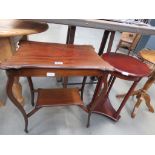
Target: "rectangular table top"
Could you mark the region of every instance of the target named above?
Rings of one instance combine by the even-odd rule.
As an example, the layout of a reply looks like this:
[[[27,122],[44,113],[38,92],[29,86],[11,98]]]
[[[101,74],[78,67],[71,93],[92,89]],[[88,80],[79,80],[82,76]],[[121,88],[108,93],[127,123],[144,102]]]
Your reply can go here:
[[[70,69],[77,70],[75,69],[102,70],[100,71],[109,70],[113,70],[113,67],[102,59],[102,58],[98,56],[94,49],[91,45],[70,45],[54,43],[43,43],[31,41],[25,41],[23,42],[22,42],[17,52],[10,58],[4,62],[1,63],[0,67],[3,69],[11,69],[32,68],[42,68],[63,69]]]

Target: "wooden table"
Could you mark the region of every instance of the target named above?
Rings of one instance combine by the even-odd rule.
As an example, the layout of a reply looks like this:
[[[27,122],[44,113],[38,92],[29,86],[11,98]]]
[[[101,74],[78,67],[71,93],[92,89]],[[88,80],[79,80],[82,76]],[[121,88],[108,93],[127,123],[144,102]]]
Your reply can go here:
[[[155,27],[151,26],[145,26],[133,24],[129,24],[121,22],[114,21],[110,20],[104,20],[86,19],[40,19],[38,20],[39,19],[33,21],[43,21],[43,22],[59,24],[66,25],[76,26],[90,28],[102,29],[111,31],[128,32],[139,33],[143,35],[155,35]]]
[[[25,131],[28,132],[27,128],[28,124],[28,117],[29,117],[42,107],[48,107],[54,105],[77,105],[83,108],[83,105],[79,98],[77,94],[79,89],[52,89],[46,90],[38,89],[38,99],[35,108],[29,113],[27,115],[24,109],[19,102],[14,96],[10,87],[12,87],[15,77],[19,77],[23,76],[27,77],[50,76],[57,76],[55,75],[64,76],[96,76],[100,78],[104,79],[104,87],[99,97],[101,102],[104,100],[104,96],[107,88],[107,80],[108,72],[114,69],[111,65],[106,62],[99,57],[92,46],[84,45],[68,45],[49,43],[42,43],[26,41],[22,42],[18,51],[16,54],[6,61],[1,63],[0,68],[7,70],[8,79],[7,92],[9,97],[15,105],[21,112],[25,120]],[[31,89],[31,93],[35,92]]]
[[[36,21],[43,21],[49,23],[61,24],[65,25],[69,25],[68,30],[67,38],[66,43],[69,44],[73,44],[74,42],[75,34],[76,30],[76,26],[90,28],[103,29],[105,30],[103,36],[98,53],[100,55],[102,55],[105,50],[105,46],[108,40],[109,35],[110,35],[110,39],[109,39],[107,51],[110,52],[111,52],[112,47],[115,35],[115,31],[123,32],[127,32],[138,33],[142,35],[155,35],[155,27],[151,26],[131,24],[109,20],[103,20],[85,19],[40,19]],[[103,112],[105,108],[103,109],[100,108],[96,109],[95,108],[94,112],[105,115],[106,113]],[[113,108],[111,105],[112,104],[106,104],[100,103],[102,104],[98,106],[100,107],[104,107],[105,106],[110,109],[114,109]],[[63,85],[66,87],[67,82]],[[110,105],[112,108],[107,107]],[[107,103],[110,103],[108,100]],[[113,111],[115,110],[110,110]]]
[[[152,73],[149,77],[145,84],[144,84],[143,88],[136,91],[132,94],[132,96],[136,96],[137,97],[137,101],[134,107],[133,111],[131,115],[134,118],[135,117],[139,107],[142,101],[143,100],[144,100],[146,105],[148,108],[150,112],[154,112],[154,110],[153,105],[152,107],[150,100],[151,102],[151,99],[149,95],[150,94],[147,94],[148,89],[155,83],[155,70],[153,66]],[[139,52],[139,56],[145,61],[155,65],[155,50],[143,50]]]
[[[32,34],[39,33],[45,31],[48,27],[48,25],[44,23],[40,23],[36,22],[19,20],[0,20],[0,61],[1,63],[5,61],[13,55],[15,54],[17,46],[15,45],[14,41],[14,37],[16,36],[20,36]],[[19,82],[19,79],[17,78],[15,78],[13,86],[13,90],[14,94],[19,102],[22,104],[24,100],[23,96],[22,95],[22,88]],[[3,105],[2,101],[1,100],[1,105]]]
[[[69,25],[68,30],[66,43],[69,44],[73,44],[74,42],[75,35],[76,29],[77,26],[82,27],[99,29],[103,29],[105,30],[103,36],[98,53],[100,55],[102,55],[103,51],[106,52],[105,50],[105,46],[108,40],[109,35],[111,34],[109,42],[107,51],[111,51],[112,46],[115,34],[115,31],[123,32],[127,32],[138,33],[142,35],[155,35],[155,27],[149,25],[147,26],[145,25],[131,24],[120,22],[115,21],[111,20],[105,20],[87,19],[35,19],[32,20],[41,22],[40,21],[48,23],[52,23],[65,25]]]

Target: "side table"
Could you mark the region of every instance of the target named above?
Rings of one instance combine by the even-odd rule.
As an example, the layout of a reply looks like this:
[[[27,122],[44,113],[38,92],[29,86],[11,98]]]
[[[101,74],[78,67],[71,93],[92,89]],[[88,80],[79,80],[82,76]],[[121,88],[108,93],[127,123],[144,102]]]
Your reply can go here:
[[[155,81],[155,70],[153,70],[153,71],[144,85],[141,89],[135,91],[130,95],[132,96],[136,96],[137,100],[135,105],[134,106],[133,110],[131,114],[132,119],[133,118],[135,117],[139,107],[142,101],[144,100],[147,107],[148,107],[149,111],[153,113],[154,111],[154,109],[150,102],[151,100],[149,94],[147,92],[148,90],[152,85]],[[153,50],[143,50],[139,52],[139,56],[142,60],[152,64],[155,64],[155,51]],[[120,94],[122,95],[118,95],[115,97],[120,98],[125,96],[125,94]]]
[[[36,77],[59,76],[63,77],[68,76],[96,76],[100,78],[102,77],[105,85],[100,96],[101,99],[103,99],[106,91],[107,86],[107,77],[110,71],[114,69],[110,64],[103,60],[97,55],[93,47],[88,45],[68,45],[53,43],[42,43],[30,41],[23,41],[20,46],[18,52],[6,61],[0,64],[0,68],[6,70],[8,77],[7,92],[8,96],[14,104],[22,114],[24,118],[25,122],[25,132],[28,132],[28,118],[31,116],[41,108],[44,107],[58,106],[62,106],[75,105],[81,107],[83,110],[88,111],[84,106],[82,101],[79,96],[79,90],[75,88],[46,89],[40,89],[34,90],[32,82],[30,87],[31,91],[32,102],[34,102],[34,92],[38,92],[38,97],[37,101],[33,110],[28,113],[24,110],[24,108],[14,96],[12,91],[10,88],[13,84],[14,79],[17,77],[27,77],[31,80],[31,77]]]

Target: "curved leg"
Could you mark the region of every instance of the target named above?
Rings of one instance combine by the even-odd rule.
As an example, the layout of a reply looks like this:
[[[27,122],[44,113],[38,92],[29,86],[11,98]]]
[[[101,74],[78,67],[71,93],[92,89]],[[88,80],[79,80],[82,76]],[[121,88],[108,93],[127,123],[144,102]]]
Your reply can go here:
[[[42,107],[35,107],[32,111],[27,114],[27,117],[30,117],[40,109]]]
[[[94,94],[92,98],[91,102],[88,106],[90,107],[93,103],[99,94],[101,90],[102,84],[104,82],[103,79],[104,81],[103,77],[99,77],[98,80],[98,82],[95,89]]]
[[[15,77],[11,75],[9,75],[8,71],[7,73],[8,77],[7,86],[7,92],[8,96],[14,105],[19,109],[23,116],[25,121],[25,132],[28,133],[28,118],[25,111],[22,106],[15,97],[13,93],[12,88]]]
[[[135,91],[133,93],[132,92],[130,96],[133,96],[138,95],[141,90],[142,89]],[[120,94],[116,95],[116,98],[121,98],[125,97],[127,93],[123,93],[125,94]]]
[[[0,100],[0,107],[4,106],[4,102]]]
[[[141,96],[138,98],[137,97],[137,101],[135,105],[131,114],[131,117],[134,118],[135,118],[137,112],[140,105],[142,101]]]
[[[104,81],[104,86],[99,96],[94,96],[95,98],[94,97],[95,101],[94,100],[92,104],[91,102],[91,106],[89,106],[88,116],[87,127],[88,128],[90,124],[90,117],[92,112],[96,106],[98,104],[102,102],[104,102],[104,101],[106,98],[108,86],[107,80],[108,74],[105,74],[103,81],[101,79],[99,82],[97,86],[96,87],[97,89],[102,87],[100,87],[102,81],[102,84]],[[97,91],[98,93],[98,90]]]
[[[0,40],[1,45],[0,48],[0,62],[3,61],[1,62],[5,61],[13,55],[16,51],[16,44],[14,40],[14,37],[10,38],[12,37],[1,37]],[[22,95],[22,91],[21,93],[22,88],[19,82],[19,78],[15,78],[13,86],[13,92],[15,97],[18,101],[19,103],[23,104],[24,100],[23,96]]]
[[[151,100],[149,95],[145,93],[144,92],[143,96],[145,100],[146,106],[148,107],[149,111],[153,113],[154,111],[154,109],[150,102],[150,100]]]
[[[14,82],[12,88],[13,93],[15,97],[21,105],[24,105],[24,97],[22,95],[22,87],[20,83],[19,82],[19,78],[15,77],[14,80]]]
[[[32,79],[31,77],[27,77],[27,78],[29,84],[31,95],[31,105],[34,106],[34,89]]]

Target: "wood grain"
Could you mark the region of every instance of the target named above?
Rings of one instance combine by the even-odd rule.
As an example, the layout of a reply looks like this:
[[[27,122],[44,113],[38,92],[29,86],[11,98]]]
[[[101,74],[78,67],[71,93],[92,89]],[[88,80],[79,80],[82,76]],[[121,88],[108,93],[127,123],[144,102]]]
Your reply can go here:
[[[155,64],[155,50],[142,50],[139,52],[139,56],[143,58],[145,60],[154,64]]]
[[[44,23],[32,22],[33,21],[15,20],[0,20],[0,63],[4,62],[5,61],[11,57],[16,51],[16,47],[14,43],[13,42],[13,37],[21,35],[25,35],[37,33],[45,31],[48,27],[48,25]],[[13,93],[17,100],[22,104],[23,104],[24,99],[22,95],[22,88],[18,80],[15,78],[16,79],[13,85]],[[2,101],[1,103],[3,103]]]
[[[81,100],[78,88],[69,88],[65,89],[64,87],[64,89],[60,88],[61,89],[56,88],[58,89],[38,89],[38,95],[37,104],[36,102],[37,106],[38,107],[42,107],[55,106],[62,105],[60,106],[71,105],[76,105],[83,106],[83,104]]]
[[[44,31],[47,30],[48,26],[46,23],[40,23],[31,21],[17,20],[0,20],[0,37],[9,37],[14,36],[25,35],[39,33]]]
[[[92,46],[88,45],[70,45],[51,43],[43,43],[28,41],[24,41],[20,46],[18,52],[5,62],[1,63],[1,68],[6,69],[13,69],[26,68],[40,68],[65,69],[73,69],[71,70],[78,69],[92,69],[97,70],[95,69],[102,70],[113,70],[113,67],[99,57]]]
[[[124,54],[116,53],[105,53],[107,54],[103,54],[102,59],[103,57],[103,60],[107,61],[109,64],[113,66],[115,71],[121,73],[123,75],[128,76],[132,76],[141,77],[148,76],[151,72],[151,71],[146,64],[142,63],[140,60]]]

